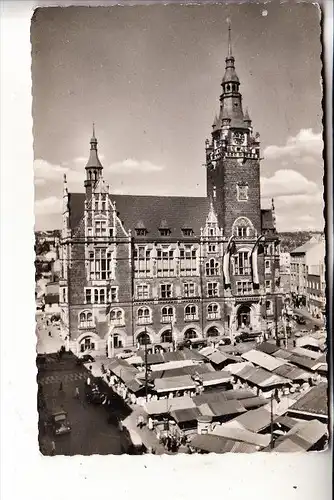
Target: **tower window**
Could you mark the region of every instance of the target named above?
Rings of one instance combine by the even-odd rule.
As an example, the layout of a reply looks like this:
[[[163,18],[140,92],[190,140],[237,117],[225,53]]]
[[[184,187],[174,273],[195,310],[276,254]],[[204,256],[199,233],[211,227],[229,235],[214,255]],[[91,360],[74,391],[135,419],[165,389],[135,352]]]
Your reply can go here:
[[[183,228],[182,230],[183,236],[192,236],[193,234],[193,230],[189,228]]]
[[[169,236],[171,234],[171,230],[166,228],[161,228],[160,230],[159,228],[160,235],[163,236]]]

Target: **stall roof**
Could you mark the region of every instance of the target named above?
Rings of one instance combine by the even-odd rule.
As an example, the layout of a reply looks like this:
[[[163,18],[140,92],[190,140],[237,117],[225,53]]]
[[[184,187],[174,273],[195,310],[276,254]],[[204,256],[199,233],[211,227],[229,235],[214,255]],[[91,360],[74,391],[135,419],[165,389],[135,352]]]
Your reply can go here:
[[[163,371],[170,370],[178,368],[182,368],[188,366],[194,366],[196,363],[192,360],[179,360],[177,361],[172,361],[160,364],[161,363],[157,364],[151,366],[151,368],[152,372],[159,371]]]
[[[251,362],[245,361],[244,362],[234,363],[229,365],[225,367],[225,370],[233,374],[233,375],[237,375],[243,370],[247,367],[254,367],[254,366]]]
[[[289,380],[274,374],[262,368],[250,367],[246,367],[239,372],[236,376],[247,382],[249,382],[257,386],[262,388],[280,385],[285,385],[283,384],[289,383]]]
[[[244,399],[239,400],[242,405],[248,410],[263,406],[265,406],[268,402],[265,398],[258,396],[259,397],[255,397]]]
[[[149,353],[151,354],[147,354],[147,363],[148,365],[152,365],[165,362],[164,361],[164,358],[162,354],[158,353]],[[145,351],[141,350],[139,351],[138,351],[137,355],[141,357],[143,362],[145,363]]]
[[[182,355],[182,351],[171,351],[173,352],[168,352],[164,353],[163,357],[165,362],[175,361],[179,361],[184,359],[184,357]]]
[[[214,368],[208,363],[203,364],[190,365],[178,368],[161,371],[152,371],[151,376],[152,379],[178,376],[187,375],[199,375],[210,372],[215,372]]]
[[[188,408],[175,410],[170,413],[172,418],[178,423],[180,423],[196,421],[201,414],[198,408],[194,407],[195,408]]]
[[[84,367],[90,372],[93,377],[102,377],[103,373],[102,372],[102,364],[104,364],[102,360],[96,360],[93,362],[84,363]]]
[[[230,421],[230,422],[217,425],[214,427],[211,433],[214,435],[222,436],[223,437],[232,439],[237,441],[241,441],[246,443],[255,445],[263,448],[269,445],[270,441],[270,436],[258,434],[239,426],[231,425],[234,421]]]
[[[322,355],[321,353],[315,352],[308,349],[306,349],[302,347],[297,347],[292,350],[292,353],[298,355],[315,360],[321,357]]]
[[[264,408],[259,408],[254,410],[251,410],[235,418],[231,423],[231,426],[235,422],[243,427],[248,430],[257,433],[269,426],[271,421],[271,415],[269,411]]]
[[[216,371],[212,372],[208,372],[200,374],[200,379],[204,387],[205,386],[210,386],[223,383],[227,383],[230,382],[232,377],[230,373],[223,371]]]
[[[294,366],[289,364],[286,364],[276,369],[273,373],[282,377],[287,378],[293,381],[302,380],[308,380],[310,374],[300,368]]]
[[[253,349],[241,355],[247,361],[251,362],[254,364],[271,372],[286,363],[284,361],[276,358],[266,353],[259,350]]]
[[[257,447],[253,445],[235,441],[231,439],[228,439],[223,437],[210,434],[197,434],[192,437],[190,442],[191,446],[198,450],[204,451],[210,453],[215,453],[219,454],[232,452],[237,453],[251,453],[257,451]]]
[[[172,411],[191,408],[195,408],[196,405],[190,396],[181,396],[183,397],[168,398],[155,401],[150,401],[144,404],[144,409],[148,415],[158,415],[167,414]]]
[[[276,344],[271,342],[266,341],[264,342],[263,342],[257,346],[256,350],[263,352],[269,355],[271,355],[279,350],[279,347],[276,346]]]
[[[188,375],[183,376],[173,377],[168,378],[158,379],[154,381],[155,390],[158,392],[165,392],[181,390],[194,389],[197,385],[193,379]]]
[[[227,401],[217,401],[203,404],[198,407],[202,415],[217,417],[234,415],[242,413],[246,411],[245,407],[237,400],[231,400]]]
[[[307,357],[296,355],[295,356],[294,354],[290,357],[289,362],[294,364],[303,368],[305,368],[311,371],[316,371],[324,365],[323,368],[325,367],[326,363],[322,362],[318,360],[313,360]]]
[[[284,436],[280,437],[276,442],[275,451],[280,452],[290,452],[307,451],[327,434],[327,426],[317,420],[310,420],[312,421],[299,422]]]
[[[328,386],[326,382],[324,382],[312,388],[300,398],[290,407],[288,411],[292,413],[309,414],[315,414],[327,416],[328,414]]]
[[[192,360],[200,362],[206,361],[204,356],[200,354],[200,352],[195,349],[183,348],[181,352],[183,356],[184,359]]]
[[[272,354],[275,358],[278,358],[284,360],[289,360],[289,358],[293,355],[292,352],[289,351],[285,349],[278,349],[277,351]]]
[[[254,396],[253,392],[246,390],[228,390],[226,391],[218,390],[216,391],[208,392],[204,392],[199,395],[193,396],[193,400],[196,405],[199,406],[202,404],[220,401],[239,400],[243,400],[247,398],[253,398]]]

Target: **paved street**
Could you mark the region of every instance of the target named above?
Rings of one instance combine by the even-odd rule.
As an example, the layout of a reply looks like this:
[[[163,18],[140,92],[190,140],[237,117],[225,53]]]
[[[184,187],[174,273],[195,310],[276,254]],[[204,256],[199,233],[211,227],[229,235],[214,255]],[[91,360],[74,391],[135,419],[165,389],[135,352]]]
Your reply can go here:
[[[60,335],[60,331],[59,327],[51,325],[50,320],[48,325],[46,324],[46,320],[44,319],[42,314],[36,314],[36,324],[37,346],[37,354],[47,354],[57,352],[64,343]],[[49,336],[49,332],[51,332],[51,336]]]
[[[52,411],[63,408],[68,414],[69,421],[72,427],[72,432],[66,435],[53,437],[51,430],[45,429],[44,424],[47,414],[46,408],[40,410],[40,447],[42,454],[51,455],[51,443],[53,439],[56,446],[55,455],[72,455],[79,454],[83,455],[100,454],[120,454],[127,451],[128,442],[125,434],[121,433],[116,426],[107,422],[107,412],[104,406],[96,406],[87,403],[84,398],[84,384],[87,374],[84,368],[76,364],[75,360],[66,355],[66,359],[59,362],[56,357],[47,356],[47,363],[39,371],[38,380],[40,391],[40,405],[44,401],[47,408]],[[80,400],[74,397],[76,386],[80,391]],[[63,391],[59,390],[61,381],[63,385]]]

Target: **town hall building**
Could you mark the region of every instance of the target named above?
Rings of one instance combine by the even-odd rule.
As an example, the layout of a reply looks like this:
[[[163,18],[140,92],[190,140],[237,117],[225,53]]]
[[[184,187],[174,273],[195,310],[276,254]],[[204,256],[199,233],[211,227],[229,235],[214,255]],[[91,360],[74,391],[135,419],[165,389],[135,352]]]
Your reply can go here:
[[[60,304],[62,321],[67,341],[67,348],[75,353],[105,349],[110,354],[114,348],[146,344],[168,346],[184,340],[208,338],[215,340],[227,336],[231,338],[245,329],[264,331],[278,319],[281,309],[279,269],[279,239],[276,231],[274,209],[261,209],[260,196],[260,134],[255,133],[247,110],[243,110],[239,79],[237,75],[229,37],[228,52],[223,80],[219,112],[215,117],[210,139],[205,141],[207,186],[207,197],[113,195],[103,176],[103,168],[98,155],[98,144],[94,129],[90,144],[90,153],[86,168],[85,193],[71,193],[64,177],[63,206],[63,222],[61,244]]]

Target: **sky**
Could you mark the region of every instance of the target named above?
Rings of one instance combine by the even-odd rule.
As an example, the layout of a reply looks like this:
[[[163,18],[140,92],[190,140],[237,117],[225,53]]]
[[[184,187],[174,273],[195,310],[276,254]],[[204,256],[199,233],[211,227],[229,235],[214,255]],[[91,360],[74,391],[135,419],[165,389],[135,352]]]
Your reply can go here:
[[[32,53],[34,161],[35,173],[35,210],[37,230],[61,228],[63,174],[67,175],[69,192],[82,192],[93,121],[95,126],[104,173],[113,193],[200,196],[206,195],[205,139],[210,137],[214,116],[219,108],[219,98],[227,51],[227,19],[231,20],[233,49],[237,73],[240,78],[244,109],[248,107],[255,131],[260,133],[262,153],[261,172],[262,207],[268,208],[274,196],[278,231],[323,230],[323,209],[322,106],[320,19],[317,7],[311,4],[270,4],[182,6],[177,5],[93,7],[41,8],[36,11],[31,26]]]

